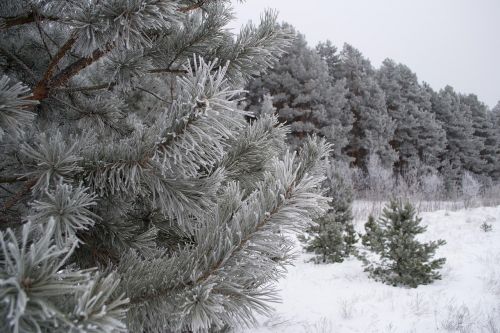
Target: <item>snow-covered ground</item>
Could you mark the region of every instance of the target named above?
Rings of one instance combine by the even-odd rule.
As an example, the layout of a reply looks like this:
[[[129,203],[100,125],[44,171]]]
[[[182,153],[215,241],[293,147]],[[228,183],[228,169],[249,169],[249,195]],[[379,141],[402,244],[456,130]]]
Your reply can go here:
[[[386,332],[404,333],[451,332],[472,333],[476,332],[500,333],[500,206],[494,207],[483,207],[453,211],[443,210],[419,214],[428,229],[422,240],[444,239],[448,242],[438,250],[437,256],[448,258],[441,272],[443,278],[431,284],[412,289],[389,286],[369,279],[358,260],[352,258],[340,264],[317,265],[305,262],[310,255],[301,253],[285,278],[279,283],[283,302],[275,305],[276,312],[269,318],[261,318],[259,326],[245,331],[246,333],[293,332],[330,333],[359,332],[365,333]],[[481,231],[480,225],[484,222],[491,224],[494,229],[490,232]],[[355,223],[358,230],[362,230],[364,221],[360,220]]]

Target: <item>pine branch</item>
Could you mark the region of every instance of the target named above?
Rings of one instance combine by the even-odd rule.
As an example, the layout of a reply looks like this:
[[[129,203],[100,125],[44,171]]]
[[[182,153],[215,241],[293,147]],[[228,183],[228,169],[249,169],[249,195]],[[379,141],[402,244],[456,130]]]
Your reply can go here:
[[[71,78],[77,74],[82,70],[98,60],[113,48],[110,44],[103,50],[95,50],[90,57],[82,58],[71,64],[64,69],[51,80],[43,79],[37,85],[33,91],[33,95],[32,99],[37,100],[42,100],[48,97],[48,95],[51,89],[61,86],[68,82]],[[64,55],[75,42],[74,38],[70,38],[60,50],[54,58],[55,61],[59,55]],[[46,74],[52,69],[50,65]]]
[[[4,204],[0,211],[3,212],[7,211],[9,209],[19,202],[32,188],[37,182],[39,180],[36,178],[32,178],[24,183],[22,187],[15,194],[15,195],[8,199]]]
[[[71,87],[61,88],[57,88],[58,91],[69,92],[83,92],[99,90],[106,89],[110,89],[118,84],[114,82],[107,83],[99,84],[91,86]],[[162,69],[158,69],[150,70],[147,72],[153,74],[162,73],[186,74],[188,71],[181,69],[171,69],[166,68]],[[137,88],[149,93],[151,92],[145,90],[141,88]],[[159,99],[164,101],[164,100],[155,96]]]
[[[241,240],[239,245],[233,249],[230,253],[224,260],[220,260],[207,270],[207,272],[194,281],[187,282],[181,286],[183,287],[188,287],[198,285],[207,280],[222,267],[223,263],[235,257],[251,239],[254,235],[260,231],[269,221],[275,215],[285,206],[287,201],[291,198],[293,190],[294,182],[286,191],[280,204],[275,207],[269,214],[256,225],[252,233],[251,233]],[[129,304],[134,305],[151,301],[166,296],[173,291],[172,287],[167,289],[159,290],[155,290],[154,294],[144,295],[137,297],[130,298]]]
[[[152,73],[169,73],[182,74],[186,74],[187,72],[186,70],[182,69],[160,68],[162,69],[156,69],[150,70],[147,72]]]
[[[110,83],[106,83],[90,86],[73,87],[61,88],[57,88],[57,91],[67,92],[71,93],[72,92],[85,92],[99,90],[105,89],[109,89],[115,86],[117,84],[112,82]]]
[[[293,183],[286,191],[281,205],[276,206],[265,218],[256,225],[254,232],[250,234],[243,238],[238,246],[232,251],[228,258],[230,259],[240,251],[242,250],[244,246],[248,243],[254,234],[258,232],[268,223],[272,216],[278,213],[283,206],[285,206],[286,201],[291,198],[292,189],[294,185]],[[218,270],[222,267],[222,264],[229,259],[225,260],[222,260],[218,262],[203,275],[194,282],[188,283],[187,286],[198,284],[206,280]]]
[[[208,3],[211,0],[201,0],[197,2],[185,7],[182,7],[178,9],[179,11],[184,13],[197,9],[201,8],[204,4]]]
[[[47,16],[39,15],[34,12],[30,12],[27,16],[11,17],[7,17],[3,18],[4,22],[4,26],[0,28],[7,29],[15,26],[22,25],[32,23],[38,21],[36,20],[43,21],[59,21],[59,18],[51,16]]]
[[[136,87],[137,89],[147,93],[151,95],[159,100],[163,102],[167,102],[167,101],[159,96],[153,92],[148,90],[141,87]]]
[[[105,49],[101,50],[95,50],[90,57],[80,59],[67,67],[60,73],[55,77],[51,83],[51,87],[57,87],[65,84],[72,77],[78,73],[83,69],[87,67],[98,60],[112,49],[114,47],[111,45],[107,45]]]
[[[22,181],[26,180],[25,178],[21,176],[22,177],[16,176],[0,176],[0,184],[13,183]]]
[[[52,61],[53,57],[47,44],[45,40],[44,35],[46,35],[42,28],[39,20],[37,18],[36,23],[37,29],[39,33],[40,37],[41,40],[47,53],[50,60]]]
[[[55,22],[60,21],[60,18],[52,16],[48,16],[40,15],[33,11],[24,16],[10,17],[3,17],[4,23],[0,27],[2,29],[8,29],[16,26],[33,23],[37,21],[51,21]],[[200,8],[211,0],[202,0],[191,5],[184,7],[178,8],[178,12],[186,13]]]
[[[58,63],[66,54],[69,51],[76,41],[76,38],[70,37],[60,48],[53,58],[49,64],[45,73],[40,81],[38,82],[33,90],[33,95],[32,99],[37,100],[41,100],[47,97],[49,92],[49,82]]]

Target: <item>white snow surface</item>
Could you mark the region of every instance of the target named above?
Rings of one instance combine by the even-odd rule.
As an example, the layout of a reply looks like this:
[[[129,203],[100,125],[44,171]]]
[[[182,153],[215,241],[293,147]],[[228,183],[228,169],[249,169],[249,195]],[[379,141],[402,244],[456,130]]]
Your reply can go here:
[[[483,207],[453,211],[443,210],[418,214],[423,218],[422,223],[428,226],[427,232],[420,237],[422,241],[444,239],[448,243],[437,250],[436,257],[444,257],[448,260],[441,271],[442,279],[416,288],[393,287],[370,279],[358,259],[350,258],[339,264],[316,264],[305,261],[312,256],[303,252],[299,254],[294,266],[290,267],[287,276],[280,281],[282,303],[275,304],[275,311],[271,317],[260,317],[257,327],[241,331],[247,333],[285,332],[290,333],[335,333],[354,332],[371,333],[404,332],[425,333],[429,332],[500,333],[500,206],[494,207]],[[483,232],[479,226],[484,222],[493,226],[492,232]],[[355,222],[357,231],[363,230],[364,219]]]

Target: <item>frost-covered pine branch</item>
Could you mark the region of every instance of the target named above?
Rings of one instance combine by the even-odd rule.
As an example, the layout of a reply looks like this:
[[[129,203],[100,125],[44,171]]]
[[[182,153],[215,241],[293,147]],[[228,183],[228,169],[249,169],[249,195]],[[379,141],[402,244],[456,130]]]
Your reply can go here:
[[[232,17],[229,1],[145,0],[113,0],[69,1],[11,0],[0,3],[0,145],[3,157],[0,163],[0,233],[0,310],[2,332],[206,332],[253,323],[255,312],[266,313],[277,298],[274,283],[290,260],[291,244],[283,232],[303,227],[313,217],[323,211],[326,200],[318,188],[330,146],[323,141],[312,137],[297,155],[287,152],[284,141],[288,130],[271,115],[247,122],[247,113],[238,107],[244,82],[274,65],[290,44],[291,34],[277,25],[275,12],[265,12],[259,25],[246,25],[236,37],[224,28]]]

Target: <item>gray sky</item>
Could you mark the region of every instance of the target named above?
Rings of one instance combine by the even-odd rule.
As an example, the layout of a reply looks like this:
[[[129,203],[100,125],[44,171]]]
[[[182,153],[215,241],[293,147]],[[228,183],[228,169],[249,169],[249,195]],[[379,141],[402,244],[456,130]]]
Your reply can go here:
[[[476,93],[483,102],[492,107],[500,100],[500,0],[310,0],[306,1],[290,0],[248,0],[242,4],[234,4],[237,18],[230,27],[236,28],[251,20],[258,23],[261,12],[266,8],[278,9],[279,20],[289,22],[305,35],[310,45],[314,46],[317,42],[329,39],[339,48],[346,42],[358,48],[377,68],[386,57],[408,65],[418,76],[420,81],[426,81],[437,90],[449,84],[462,93]]]

